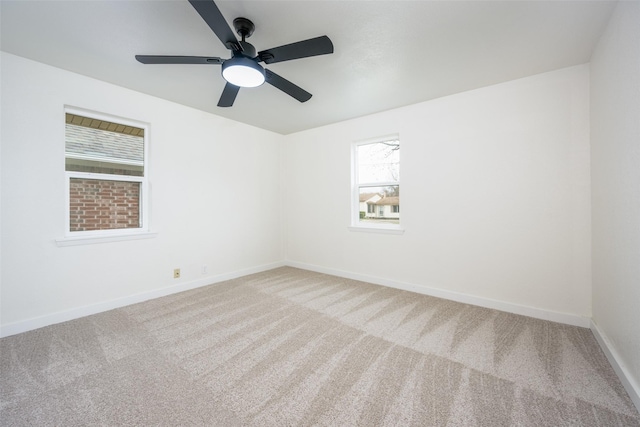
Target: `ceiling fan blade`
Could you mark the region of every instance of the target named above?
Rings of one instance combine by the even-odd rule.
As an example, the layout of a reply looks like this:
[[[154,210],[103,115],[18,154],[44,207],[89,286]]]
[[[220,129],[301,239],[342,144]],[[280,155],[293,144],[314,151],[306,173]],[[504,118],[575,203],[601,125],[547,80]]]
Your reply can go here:
[[[219,107],[231,107],[233,104],[240,88],[240,87],[231,84],[227,82],[224,88],[221,96],[219,101],[217,105]]]
[[[135,59],[144,64],[221,64],[225,61],[218,57],[183,56],[150,55],[136,55]]]
[[[296,85],[271,71],[266,69],[265,72],[265,81],[275,87],[286,93],[301,102],[305,102],[309,100],[312,96],[312,95]]]
[[[189,0],[190,3],[213,31],[220,40],[227,48],[235,51],[242,50],[234,33],[229,26],[224,17],[213,0]]]
[[[330,39],[326,35],[318,37],[265,50],[258,53],[258,59],[268,64],[308,57],[334,53],[334,48]]]

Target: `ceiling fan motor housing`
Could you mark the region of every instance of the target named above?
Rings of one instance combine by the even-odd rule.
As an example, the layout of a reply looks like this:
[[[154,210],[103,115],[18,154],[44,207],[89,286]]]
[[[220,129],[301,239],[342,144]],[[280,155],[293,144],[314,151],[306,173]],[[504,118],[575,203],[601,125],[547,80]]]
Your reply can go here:
[[[251,44],[247,42],[243,41],[238,42],[242,49],[241,51],[234,51],[233,54],[234,58],[237,54],[250,58],[254,58],[258,55],[257,54],[255,47]]]

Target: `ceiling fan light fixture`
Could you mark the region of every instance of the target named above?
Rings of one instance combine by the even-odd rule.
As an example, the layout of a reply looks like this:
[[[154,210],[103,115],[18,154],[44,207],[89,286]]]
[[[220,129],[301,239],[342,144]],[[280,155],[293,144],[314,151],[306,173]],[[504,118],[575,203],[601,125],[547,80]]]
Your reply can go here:
[[[222,75],[225,80],[231,84],[240,87],[256,87],[262,85],[265,81],[265,70],[255,61],[249,58],[238,56],[225,61],[222,65]]]

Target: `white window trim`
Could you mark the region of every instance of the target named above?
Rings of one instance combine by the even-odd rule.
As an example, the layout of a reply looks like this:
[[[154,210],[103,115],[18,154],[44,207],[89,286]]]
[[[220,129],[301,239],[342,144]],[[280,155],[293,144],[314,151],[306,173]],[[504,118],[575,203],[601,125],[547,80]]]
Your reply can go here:
[[[64,113],[68,113],[98,120],[102,120],[144,129],[143,143],[144,157],[143,155],[144,177],[134,176],[65,171],[65,207],[64,236],[55,240],[57,246],[70,246],[150,238],[156,237],[158,233],[152,232],[150,224],[150,206],[149,160],[149,124],[128,119],[73,107],[65,106]],[[140,193],[141,227],[135,228],[112,229],[106,230],[70,231],[70,180],[73,178],[136,182],[140,182]],[[64,170],[64,157],[62,165]]]
[[[400,219],[400,224],[362,224],[359,217],[359,189],[362,187],[371,187],[400,186],[400,179],[394,181],[371,183],[358,183],[359,172],[358,167],[357,148],[362,145],[377,143],[393,140],[399,140],[399,134],[392,134],[385,136],[353,142],[351,146],[351,162],[352,166],[351,185],[351,213],[350,224],[347,230],[358,232],[366,232],[384,234],[403,234],[405,230],[402,226],[402,219]]]
[[[398,225],[381,225],[379,226],[371,224],[366,226],[357,225],[347,226],[348,230],[355,232],[361,232],[379,234],[392,234],[399,235],[404,234],[405,230]]]
[[[106,158],[97,156],[85,155],[70,154],[65,156],[65,158],[68,158],[82,160],[99,161],[105,163],[109,163],[129,165],[138,166],[145,166],[143,161],[130,160],[120,159]]]
[[[67,237],[56,239],[55,242],[58,247],[76,246],[83,245],[114,242],[120,241],[135,240],[153,238],[157,237],[158,232],[138,231],[140,229],[123,229],[126,230],[134,230],[136,231],[123,232],[119,234],[107,236],[108,235],[98,236],[99,235],[90,236],[86,235],[77,237]]]

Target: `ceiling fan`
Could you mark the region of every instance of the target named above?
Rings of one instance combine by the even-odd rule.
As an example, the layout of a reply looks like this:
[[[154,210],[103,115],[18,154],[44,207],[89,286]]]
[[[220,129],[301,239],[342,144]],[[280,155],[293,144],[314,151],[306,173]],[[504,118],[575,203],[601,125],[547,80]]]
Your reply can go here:
[[[268,64],[333,53],[333,45],[330,39],[326,35],[257,52],[253,45],[245,41],[253,34],[255,27],[253,22],[246,18],[240,17],[232,21],[237,33],[242,38],[239,42],[213,0],[188,0],[228,50],[231,50],[231,59],[226,59],[215,57],[148,55],[135,55],[136,60],[144,64],[208,64],[221,65],[222,76],[227,81],[217,106],[222,107],[232,107],[240,87],[256,87],[266,82],[277,88],[301,102],[307,102],[312,95],[293,83],[273,72],[261,66],[260,62]]]

